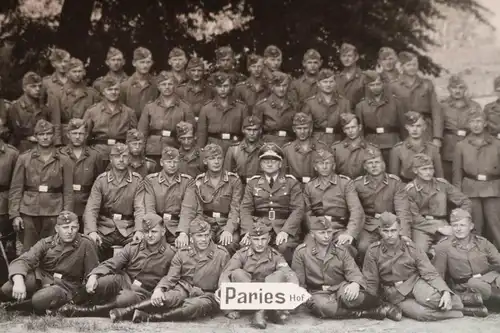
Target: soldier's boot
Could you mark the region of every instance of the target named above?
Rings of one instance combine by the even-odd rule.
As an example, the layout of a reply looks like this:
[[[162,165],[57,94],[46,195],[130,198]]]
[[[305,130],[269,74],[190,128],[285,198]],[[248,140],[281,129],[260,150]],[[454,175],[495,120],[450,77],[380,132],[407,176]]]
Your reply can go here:
[[[362,310],[355,310],[340,308],[337,311],[335,315],[335,319],[354,319],[365,318],[369,319],[382,320],[386,318],[386,314],[382,308],[383,307],[374,308]]]
[[[484,305],[486,305],[488,309],[489,309],[493,312],[500,312],[500,294],[493,292],[489,299],[484,301]]]
[[[465,293],[460,293],[459,296],[462,301],[463,305],[466,307],[479,307],[483,305],[483,300],[481,294],[476,292],[467,292]]]
[[[188,307],[179,307],[164,313],[147,313],[143,311],[135,309],[132,319],[133,323],[148,322],[154,322],[177,321],[182,321],[191,319],[195,319],[193,317],[195,310]]]
[[[394,321],[401,321],[402,317],[402,310],[398,307],[389,303],[383,302],[377,297],[369,294],[365,294],[363,302],[359,308],[368,310],[371,309],[375,309],[375,312],[380,314],[375,314],[375,316],[381,317],[383,313],[383,316]]]
[[[401,308],[395,305],[389,303],[385,303],[378,307],[382,309],[380,310],[385,313],[387,318],[392,320],[395,321],[401,321],[402,319],[403,314]]]
[[[129,318],[131,318],[133,314],[136,309],[142,310],[147,308],[152,307],[152,305],[151,300],[146,300],[136,304],[123,308],[115,308],[110,310],[109,312],[109,316],[112,322],[115,322]]]
[[[32,312],[33,310],[31,299],[27,300],[26,300],[19,302],[13,302],[3,303],[3,307],[5,311],[9,312],[11,311]]]
[[[462,310],[462,311],[465,316],[478,317],[487,317],[489,313],[488,314],[488,309],[484,306],[479,306],[477,307],[464,307]]]
[[[92,305],[82,306],[71,304],[66,304],[56,310],[56,313],[62,316],[69,317],[98,317],[107,316],[108,311],[117,307],[117,305],[115,301],[100,305]]]
[[[251,326],[256,327],[254,328],[264,329],[267,327],[267,323],[265,317],[265,311],[263,310],[259,310],[257,311],[256,311],[253,317],[251,322]]]

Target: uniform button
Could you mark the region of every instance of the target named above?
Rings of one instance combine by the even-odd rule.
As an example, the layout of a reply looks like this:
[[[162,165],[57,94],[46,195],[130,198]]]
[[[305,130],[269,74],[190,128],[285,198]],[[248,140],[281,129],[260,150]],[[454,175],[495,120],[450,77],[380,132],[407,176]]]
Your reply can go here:
[[[271,200],[270,205],[273,205],[273,202]]]
[[[270,194],[269,197],[272,197],[272,194]]]

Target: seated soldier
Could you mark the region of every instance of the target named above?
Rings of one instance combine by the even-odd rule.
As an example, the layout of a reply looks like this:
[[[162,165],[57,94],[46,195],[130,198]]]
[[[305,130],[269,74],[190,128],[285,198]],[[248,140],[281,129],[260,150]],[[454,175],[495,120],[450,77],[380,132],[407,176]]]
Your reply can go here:
[[[283,257],[278,251],[269,246],[271,227],[260,222],[253,224],[251,231],[249,233],[250,246],[243,248],[233,255],[220,277],[219,284],[226,282],[268,282],[272,283],[287,282],[298,283],[297,277]],[[265,329],[267,325],[265,317],[265,310],[259,310],[255,312],[251,325],[257,328]],[[287,316],[282,311],[274,310],[268,310],[267,312],[269,319],[278,324],[283,324]],[[228,318],[235,319],[239,318],[239,311],[231,311],[226,314]]]
[[[454,295],[431,263],[426,255],[411,242],[403,240],[400,235],[401,231],[400,221],[397,216],[391,213],[385,212],[380,215],[380,224],[379,228],[381,240],[374,243],[369,247],[364,261],[363,272],[366,279],[367,292],[374,296],[379,295],[380,287],[382,287],[381,295],[388,302],[399,307],[405,316],[420,321],[433,321],[463,317],[463,305],[459,297]]]
[[[167,274],[171,261],[175,254],[175,249],[166,243],[165,235],[166,231],[163,219],[157,215],[152,213],[144,215],[143,228],[145,236],[142,241],[129,243],[113,257],[101,263],[89,273],[84,294],[79,296],[90,303],[82,306],[67,304],[56,311],[63,316],[83,317],[108,316],[109,310],[133,305],[150,298],[153,290],[162,277]]]
[[[217,245],[211,240],[210,224],[201,219],[197,218],[190,222],[189,231],[191,239],[191,245],[180,249],[173,258],[168,274],[162,278],[155,288],[151,299],[129,307],[114,310],[109,314],[114,321],[124,318],[133,313],[133,322],[152,321],[172,321],[191,320],[217,313],[219,309],[214,293],[217,289],[219,277],[230,258],[229,254],[223,246]]]
[[[207,172],[201,174],[196,177],[194,186],[187,188],[182,205],[180,220],[178,228],[179,235],[175,241],[178,248],[184,247],[188,245],[188,234],[189,224],[195,217],[200,216],[211,225],[212,236],[214,241],[226,247],[230,254],[234,254],[239,246],[239,205],[242,195],[242,187],[240,179],[236,174],[223,170],[223,152],[220,146],[213,144],[208,144],[203,150],[203,161],[207,168]]]
[[[474,226],[470,213],[462,209],[454,209],[449,216],[453,234],[439,242],[435,247],[436,254],[433,261],[436,268],[443,278],[446,276],[450,278],[450,284],[453,290],[460,296],[465,307],[463,313],[470,316],[484,317],[488,315],[488,309],[483,304],[496,310],[500,309],[500,254],[493,244],[484,238],[472,233]]]
[[[401,320],[401,310],[391,305],[382,305],[378,298],[366,292],[366,282],[354,259],[345,247],[339,246],[332,242],[334,231],[332,222],[323,217],[310,217],[311,237],[298,247],[295,252],[292,264],[292,269],[297,275],[301,286],[308,290],[313,295],[306,304],[314,315],[321,318],[337,319],[352,318],[367,318],[383,320],[387,315],[394,320]]]
[[[411,223],[412,233],[412,239],[417,247],[426,253],[431,249],[432,245],[436,244],[442,237],[451,235],[451,228],[447,222],[448,208],[447,204],[450,202],[461,208],[470,212],[471,208],[471,200],[456,187],[452,185],[442,178],[434,178],[434,168],[432,159],[428,155],[422,154],[416,154],[413,158],[413,171],[416,175],[416,178],[406,186],[410,208],[413,218],[413,223]]]
[[[56,309],[71,300],[86,277],[98,264],[98,258],[95,246],[89,238],[78,233],[79,226],[77,214],[67,211],[63,211],[58,215],[55,228],[56,234],[40,240],[26,252],[12,262],[9,267],[9,281],[2,286],[0,300],[13,299],[18,303],[7,304],[5,310],[35,311],[44,314],[46,310]]]

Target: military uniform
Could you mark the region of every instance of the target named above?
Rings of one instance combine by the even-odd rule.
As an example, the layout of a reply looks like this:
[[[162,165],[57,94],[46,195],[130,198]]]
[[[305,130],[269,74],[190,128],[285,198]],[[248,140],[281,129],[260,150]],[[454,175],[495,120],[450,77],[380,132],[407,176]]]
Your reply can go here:
[[[53,106],[56,100],[61,97],[65,83],[65,82],[61,81],[54,72],[53,74],[43,77],[42,82],[41,101],[44,105],[48,105]]]
[[[226,71],[218,70],[213,73],[208,77],[207,81],[210,86],[213,87],[215,86],[215,77],[221,73],[223,73],[229,76],[232,83],[235,85],[241,82],[247,81],[247,77],[243,74],[233,69],[233,70]]]
[[[336,172],[339,174],[344,175],[352,179],[359,177],[365,173],[363,164],[367,149],[378,149],[376,146],[362,138],[358,141],[353,141],[347,138],[342,141],[335,142],[331,148],[333,154],[336,162]]]
[[[255,104],[252,114],[257,117],[260,118],[263,125],[263,142],[273,142],[281,146],[288,142],[292,141],[294,137],[292,130],[292,124],[296,109],[288,100],[280,101],[276,96],[273,95],[260,101]]]
[[[355,107],[362,99],[365,95],[365,84],[366,77],[361,68],[357,67],[355,71],[349,79],[345,70],[341,72],[336,80],[337,84],[337,88],[340,94],[342,95],[350,101],[351,108],[355,109]]]
[[[413,156],[420,153],[426,154],[432,158],[433,163],[435,170],[435,176],[442,178],[444,175],[441,160],[441,156],[439,152],[439,147],[430,142],[423,141],[420,146],[415,146],[407,139],[404,141],[400,142],[393,147],[390,153],[390,159],[388,167],[389,172],[400,177],[403,182],[407,183],[415,178],[415,174],[413,173],[412,166]]]
[[[102,81],[103,81],[110,77],[117,80],[120,84],[121,83],[125,81],[130,77],[123,71],[119,72],[113,72],[109,71],[106,75],[99,77],[93,82],[92,87],[97,91],[101,91],[101,87]]]
[[[259,82],[258,89],[256,85],[258,83],[252,78],[248,79],[235,85],[234,94],[235,98],[244,102],[249,108],[249,114],[256,103],[262,100],[270,95],[269,87],[263,82]]]
[[[294,97],[299,103],[303,103],[307,99],[311,97],[316,95],[318,92],[317,82],[317,78],[313,77],[309,77],[304,74],[300,77],[292,81],[290,87],[290,93],[294,95]]]
[[[259,173],[260,169],[260,165],[258,155],[259,150],[263,147],[263,142],[259,141],[254,145],[250,145],[246,140],[242,140],[240,143],[230,146],[226,153],[224,163],[224,169],[235,173],[239,175],[243,184],[246,184],[248,178],[252,177]]]
[[[154,101],[158,96],[158,90],[155,82],[152,76],[148,77],[144,86],[141,85],[137,74],[135,73],[126,80],[120,84],[120,99],[123,104],[132,109],[135,113],[136,119],[139,119],[144,108],[147,104]]]
[[[201,149],[197,147],[193,147],[193,148],[190,152],[185,151],[181,148],[179,149],[180,157],[180,164],[179,169],[184,171],[185,173],[194,178],[201,173],[205,171],[205,167],[202,160],[201,155]]]
[[[200,86],[195,85],[191,82],[187,82],[179,85],[176,90],[177,95],[183,100],[189,104],[191,108],[191,111],[194,117],[198,118],[201,108],[207,103],[213,99],[213,89],[203,82]]]
[[[314,140],[310,140],[310,146],[306,149],[303,148],[299,140],[295,140],[295,141],[287,143],[282,147],[285,158],[285,172],[294,176],[303,183],[309,182],[316,174],[312,159],[312,153],[319,150],[328,150],[328,147],[324,143]]]

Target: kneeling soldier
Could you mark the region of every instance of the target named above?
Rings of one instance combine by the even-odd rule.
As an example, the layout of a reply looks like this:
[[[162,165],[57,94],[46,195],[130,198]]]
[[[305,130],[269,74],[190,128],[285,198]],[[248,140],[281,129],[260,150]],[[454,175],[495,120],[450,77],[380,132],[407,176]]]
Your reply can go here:
[[[87,275],[97,266],[98,262],[97,252],[93,243],[89,238],[78,233],[79,226],[77,214],[67,211],[63,211],[58,215],[55,228],[56,234],[39,241],[32,247],[9,265],[9,281],[2,286],[0,298],[16,299],[17,303],[5,306],[6,310],[22,310],[29,311],[34,310],[42,313],[50,309],[56,309],[68,302],[77,291]]]
[[[243,248],[233,255],[220,278],[220,283],[229,282],[268,282],[272,283],[287,282],[298,283],[297,277],[281,254],[268,245],[271,239],[271,227],[259,222],[253,224],[252,229],[249,233],[250,246]],[[256,311],[251,325],[257,328],[265,329],[267,325],[264,310]],[[270,310],[268,313],[269,319],[278,324],[283,324],[286,316],[282,311]],[[232,311],[227,313],[227,317],[234,319],[239,318],[239,311]]]
[[[336,245],[332,240],[334,231],[332,222],[324,217],[310,217],[311,237],[298,247],[295,252],[292,264],[292,269],[297,275],[301,286],[312,292],[312,297],[307,304],[313,314],[321,318],[337,319],[346,318],[368,318],[382,320],[387,316],[395,320],[400,320],[402,316],[401,310],[391,305],[381,305],[379,298],[366,292],[366,282],[354,259],[345,247]]]

